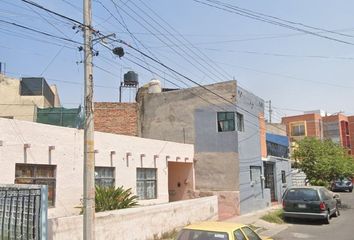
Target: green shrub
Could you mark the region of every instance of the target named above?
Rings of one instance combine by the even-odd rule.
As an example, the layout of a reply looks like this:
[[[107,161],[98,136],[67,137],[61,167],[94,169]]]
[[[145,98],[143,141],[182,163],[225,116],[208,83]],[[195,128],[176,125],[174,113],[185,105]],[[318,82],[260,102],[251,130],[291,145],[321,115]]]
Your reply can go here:
[[[95,211],[98,212],[113,210],[120,209],[129,208],[137,205],[138,204],[137,200],[137,196],[133,195],[130,188],[125,190],[122,186],[117,188],[113,187],[102,187],[96,186],[95,201]]]
[[[269,222],[278,224],[282,224],[284,223],[283,216],[283,210],[281,209],[280,209],[273,211],[269,212],[260,218],[263,220]]]

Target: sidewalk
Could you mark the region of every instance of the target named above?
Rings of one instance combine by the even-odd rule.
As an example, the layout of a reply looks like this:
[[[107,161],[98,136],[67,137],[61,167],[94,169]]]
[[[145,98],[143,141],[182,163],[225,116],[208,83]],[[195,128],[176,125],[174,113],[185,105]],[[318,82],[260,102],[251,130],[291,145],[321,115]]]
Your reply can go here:
[[[257,228],[256,232],[260,234],[263,237],[271,237],[288,228],[288,227],[287,223],[281,224],[270,223],[260,219],[261,217],[269,212],[279,209],[281,209],[281,205],[279,204],[280,205],[275,205],[271,207],[254,212],[247,214],[239,216],[237,216],[224,220],[226,222],[233,222],[245,224],[250,225],[252,225]]]

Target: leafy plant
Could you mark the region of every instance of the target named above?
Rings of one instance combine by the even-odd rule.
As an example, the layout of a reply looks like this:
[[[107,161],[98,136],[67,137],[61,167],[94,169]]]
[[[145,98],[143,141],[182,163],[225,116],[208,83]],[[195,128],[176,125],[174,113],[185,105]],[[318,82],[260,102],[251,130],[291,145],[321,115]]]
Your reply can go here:
[[[324,140],[324,141],[314,138],[306,138],[298,142],[297,141],[298,146],[294,151],[293,157],[296,161],[299,168],[303,170],[307,177],[309,181],[312,185],[316,185],[329,186],[331,181],[338,178],[349,177],[353,176],[354,172],[354,159],[348,154],[347,150],[343,148],[337,144],[329,140]]]
[[[120,209],[129,208],[138,205],[137,199],[138,197],[132,194],[131,189],[131,188],[125,190],[122,186],[117,188],[113,187],[102,187],[96,186],[95,201],[95,211],[98,212],[113,210]]]

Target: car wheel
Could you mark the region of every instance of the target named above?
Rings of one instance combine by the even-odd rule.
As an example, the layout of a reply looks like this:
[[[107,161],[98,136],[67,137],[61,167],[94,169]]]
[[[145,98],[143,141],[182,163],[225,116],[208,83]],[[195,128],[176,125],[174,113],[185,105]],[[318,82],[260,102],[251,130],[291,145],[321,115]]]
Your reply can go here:
[[[353,190],[354,189],[349,189],[349,192],[352,192]]]
[[[330,213],[331,212],[327,211],[326,218],[324,219],[324,223],[327,224],[331,223],[330,222]]]

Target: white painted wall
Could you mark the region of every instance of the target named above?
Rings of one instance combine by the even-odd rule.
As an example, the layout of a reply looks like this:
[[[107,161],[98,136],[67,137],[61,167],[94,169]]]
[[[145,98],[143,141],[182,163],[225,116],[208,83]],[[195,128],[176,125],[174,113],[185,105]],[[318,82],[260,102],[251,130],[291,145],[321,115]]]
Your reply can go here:
[[[49,218],[64,216],[70,216],[79,212],[80,200],[82,198],[83,186],[83,131],[75,129],[15,120],[0,119],[0,141],[2,141],[2,146],[0,146],[0,183],[9,184],[14,183],[15,175],[15,163],[24,163],[24,144],[30,144],[30,148],[27,149],[27,163],[38,164],[49,164],[49,146],[54,146],[56,149],[51,151],[51,164],[57,165],[56,178],[56,202],[55,207],[49,209]],[[167,161],[193,162],[194,149],[193,145],[176,143],[128,136],[96,132],[95,137],[96,160],[95,166],[111,166],[115,167],[116,186],[122,185],[126,188],[132,188],[134,194],[136,191],[136,167],[156,167],[158,183],[157,188],[158,199],[140,201],[140,204],[145,205],[168,202],[168,176]],[[127,160],[127,152],[132,154]],[[116,151],[113,153],[111,162],[111,151]]]
[[[121,239],[138,240],[153,239],[155,234],[159,236],[163,233],[168,232],[180,228],[189,224],[206,220],[218,220],[218,205],[217,196],[207,197],[164,204],[126,209],[97,213],[95,222],[96,226],[95,236],[97,240],[110,240]],[[83,239],[82,234],[82,227],[83,225],[82,216],[75,216],[71,217],[58,218],[49,220],[49,227],[48,231],[50,240],[79,240]]]

